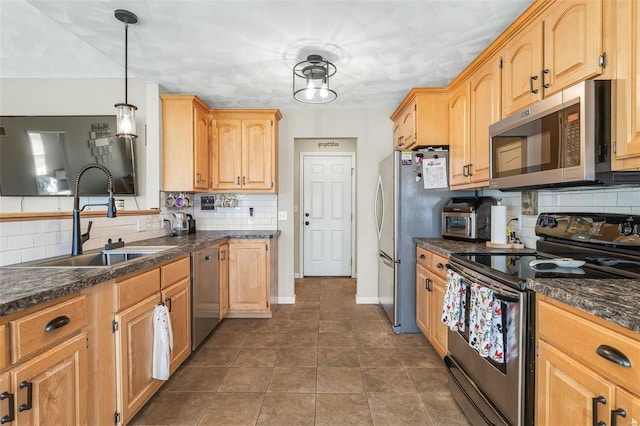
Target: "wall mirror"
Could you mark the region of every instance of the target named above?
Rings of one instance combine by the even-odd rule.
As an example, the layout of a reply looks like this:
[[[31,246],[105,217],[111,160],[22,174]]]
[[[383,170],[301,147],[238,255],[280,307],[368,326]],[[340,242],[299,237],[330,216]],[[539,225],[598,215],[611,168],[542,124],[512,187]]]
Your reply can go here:
[[[116,116],[0,116],[0,196],[57,196],[74,195],[76,177],[80,169],[85,165],[91,163],[101,164],[110,170],[114,178],[114,193],[118,195],[136,195],[134,141],[115,137]],[[104,173],[97,169],[90,169],[82,177],[79,194],[85,196],[107,194],[107,179]]]

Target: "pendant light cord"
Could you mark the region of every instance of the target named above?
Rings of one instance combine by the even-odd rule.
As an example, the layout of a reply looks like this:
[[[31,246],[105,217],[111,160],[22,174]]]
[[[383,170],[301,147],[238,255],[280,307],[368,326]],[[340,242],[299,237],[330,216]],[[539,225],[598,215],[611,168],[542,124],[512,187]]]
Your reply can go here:
[[[128,104],[128,50],[128,22],[125,21],[125,104]]]

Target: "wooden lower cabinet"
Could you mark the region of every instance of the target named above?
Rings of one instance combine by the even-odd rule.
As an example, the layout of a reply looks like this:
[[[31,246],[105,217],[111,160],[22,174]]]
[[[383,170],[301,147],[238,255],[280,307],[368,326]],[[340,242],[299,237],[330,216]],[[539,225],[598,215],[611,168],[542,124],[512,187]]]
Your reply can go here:
[[[536,304],[537,327],[536,389],[535,425],[600,424],[636,425],[640,420],[640,370],[638,363],[640,356],[640,335],[538,294]],[[604,345],[610,347],[609,353],[618,352],[628,359],[630,366],[622,366],[597,353]]]
[[[0,374],[0,419],[7,423],[13,421],[13,416],[15,416],[14,409],[15,411],[15,402],[14,395],[10,386],[10,382],[9,373]]]
[[[15,425],[87,425],[87,341],[85,333],[81,333],[17,367],[9,372],[15,398]]]
[[[229,294],[229,309],[227,317],[246,317],[271,318],[271,306],[277,295],[277,239],[269,239],[251,240],[245,239],[229,240],[228,288]]]
[[[191,280],[187,278],[165,289],[161,293],[161,299],[169,309],[173,336],[173,346],[170,372],[173,373],[191,353]]]
[[[442,309],[445,293],[446,259],[438,254],[418,246],[417,251],[416,284],[416,322],[419,328],[442,358],[447,354],[447,338],[448,334],[446,325],[441,322]]]
[[[219,246],[219,276],[220,298],[220,319],[223,319],[229,311],[229,245],[226,243]]]

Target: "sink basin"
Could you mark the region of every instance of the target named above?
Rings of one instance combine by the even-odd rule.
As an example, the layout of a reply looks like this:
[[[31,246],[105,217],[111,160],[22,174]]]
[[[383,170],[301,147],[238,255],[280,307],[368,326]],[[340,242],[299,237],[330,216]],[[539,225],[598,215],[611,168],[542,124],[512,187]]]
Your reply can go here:
[[[67,256],[51,259],[47,259],[14,265],[8,265],[9,267],[26,268],[87,268],[106,267],[170,249],[177,246],[131,246],[108,250],[104,250],[99,252],[87,253],[76,256]]]

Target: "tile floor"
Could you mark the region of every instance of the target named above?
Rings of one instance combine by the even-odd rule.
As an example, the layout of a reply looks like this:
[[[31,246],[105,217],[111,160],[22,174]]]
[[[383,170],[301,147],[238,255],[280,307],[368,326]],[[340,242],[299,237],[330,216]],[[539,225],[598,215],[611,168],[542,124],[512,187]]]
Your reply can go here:
[[[307,278],[296,281],[296,305],[277,305],[271,319],[226,319],[190,357],[129,424],[136,425],[451,425],[469,425],[450,394],[446,386],[447,376],[442,362],[427,341],[419,334],[393,334],[384,312],[377,305],[355,305],[355,280],[340,278]]]

